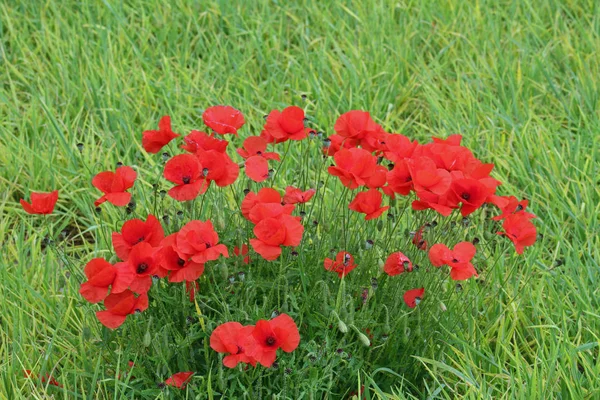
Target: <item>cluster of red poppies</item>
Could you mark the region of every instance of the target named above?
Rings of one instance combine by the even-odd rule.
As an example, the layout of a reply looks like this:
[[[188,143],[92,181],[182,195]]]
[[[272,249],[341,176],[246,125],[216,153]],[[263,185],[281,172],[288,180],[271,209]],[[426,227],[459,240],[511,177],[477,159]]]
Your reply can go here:
[[[513,242],[518,253],[535,242],[537,234],[531,220],[535,216],[526,211],[527,201],[495,194],[500,182],[490,176],[494,165],[481,162],[461,142],[461,135],[453,135],[444,140],[435,137],[431,143],[421,144],[400,134],[388,133],[364,111],[350,111],[340,116],[334,126],[336,133],[324,140],[323,156],[333,156],[334,164],[327,169],[350,191],[360,189],[348,205],[349,209],[365,215],[365,220],[378,219],[390,206],[383,206],[384,197],[411,196],[413,210],[431,209],[446,217],[456,210],[465,218],[487,203],[495,205],[502,213],[492,219],[504,221],[502,234]],[[228,247],[221,243],[211,221],[190,220],[177,232],[166,235],[159,221],[151,214],[144,220],[135,218],[125,222],[120,232],[112,233],[113,249],[120,261],[113,265],[104,258],[93,258],[83,269],[88,280],[81,285],[80,294],[91,303],[104,302],[105,309],[96,313],[101,323],[112,329],[119,327],[129,315],[146,310],[153,277],[167,278],[169,282],[185,282],[191,299],[199,288],[197,280],[204,272],[205,264],[229,255]],[[239,166],[227,153],[228,142],[218,135],[236,134],[245,122],[243,113],[229,106],[214,106],[204,112],[203,121],[213,132],[190,131],[180,147],[186,152],[172,157],[165,153],[164,178],[174,185],[167,192],[176,201],[190,201],[207,192],[213,182],[221,188],[237,181],[241,166],[250,180],[261,183],[273,175],[268,162],[281,160],[279,154],[266,148],[290,140],[303,140],[315,131],[305,125],[305,114],[301,108],[293,106],[269,112],[260,136],[247,137],[236,153],[244,159]],[[309,202],[317,191],[288,186],[283,195],[272,187],[264,187],[257,192],[247,191],[241,205],[241,214],[254,225],[254,237],[246,240],[254,251],[266,260],[276,260],[282,253],[282,247],[298,247],[305,232],[301,217],[293,215],[297,204]],[[278,347],[287,352],[297,348],[300,338],[296,325],[289,315],[282,314],[269,321],[260,320],[255,326],[243,326],[237,322],[228,322],[217,327],[211,337],[211,346],[215,351],[229,354],[223,360],[226,366],[233,367],[240,363],[273,365]],[[472,243],[460,242],[451,249],[441,243],[430,246],[424,238],[424,225],[414,235],[412,242],[419,250],[427,251],[432,265],[437,267],[448,265],[451,279],[462,280],[478,275],[472,263],[476,250]],[[115,171],[99,172],[91,182],[103,195],[94,203],[96,207],[105,202],[118,206],[130,206],[132,197],[128,190],[134,186],[138,174],[132,167],[120,165]],[[158,129],[142,132],[142,145],[148,153],[157,153],[179,135],[172,130],[170,117],[166,116],[159,121]],[[20,201],[29,214],[50,214],[58,198],[58,191],[49,194],[31,193],[31,203]],[[343,278],[358,266],[348,251],[339,251],[334,259],[324,258],[324,268]],[[395,250],[386,259],[382,270],[391,277],[413,270],[413,264],[405,254]],[[424,295],[425,288],[415,288],[404,293],[404,300],[409,307],[415,307]],[[233,249],[234,254],[249,263],[249,247],[245,244]]]

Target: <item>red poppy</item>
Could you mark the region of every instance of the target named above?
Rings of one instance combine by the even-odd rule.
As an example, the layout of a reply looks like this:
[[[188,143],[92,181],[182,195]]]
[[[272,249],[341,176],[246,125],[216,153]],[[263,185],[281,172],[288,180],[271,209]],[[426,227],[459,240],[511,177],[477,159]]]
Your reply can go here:
[[[408,307],[413,308],[415,308],[423,298],[425,290],[424,288],[416,288],[418,289],[414,289],[406,291],[403,296],[404,301]]]
[[[328,167],[328,173],[339,178],[343,185],[353,190],[362,185],[366,185],[371,176],[376,172],[377,160],[371,153],[366,150],[359,148],[354,148],[350,149],[342,149],[334,154],[334,160],[337,165]]]
[[[263,188],[256,194],[250,191],[244,198],[241,205],[241,211],[245,218],[256,224],[262,220],[268,218],[276,218],[282,215],[291,215],[295,208],[295,205],[291,204],[282,205],[282,197],[277,191],[271,188]]]
[[[309,128],[305,128],[304,123],[305,114],[302,108],[295,106],[290,106],[281,111],[275,110],[271,111],[267,117],[265,127],[264,126],[265,135],[261,134],[264,137],[270,142],[275,142],[279,143],[289,139],[294,140],[301,140],[307,137]]]
[[[412,206],[413,210],[419,210],[432,209],[444,216],[449,216],[456,207],[455,204],[450,202],[447,195],[440,196],[433,193],[426,191],[421,192],[416,192],[419,199],[412,202]]]
[[[212,333],[210,339],[210,347],[218,353],[228,353],[223,360],[223,364],[229,368],[235,368],[241,362],[250,364],[256,367],[256,360],[246,354],[246,348],[255,346],[254,339],[252,335],[255,327],[251,325],[249,326],[244,326],[237,322],[228,322],[218,326]]]
[[[241,249],[237,246],[234,247],[234,254],[237,256],[243,256],[243,263],[245,264],[249,264],[250,260],[250,258],[248,254],[249,252],[248,246],[244,243],[241,248]]]
[[[175,233],[166,237],[161,244],[160,257],[160,265],[164,270],[169,271],[169,282],[180,282],[184,281],[188,282],[197,280],[203,273],[205,267],[203,263],[194,262],[187,256],[182,258],[180,254],[176,250],[176,242],[177,234]]]
[[[188,293],[190,302],[194,302],[196,293],[198,293],[200,289],[200,284],[196,281],[194,282],[186,281],[185,286],[186,284],[186,292]]]
[[[176,235],[174,248],[181,258],[185,260],[191,259],[193,262],[203,264],[209,261],[213,261],[217,259],[221,256],[228,257],[228,248],[223,244],[219,244],[219,237],[210,220],[206,221],[193,220],[184,225]]]
[[[180,135],[172,131],[171,126],[171,120],[169,116],[163,116],[159,122],[158,126],[159,130],[148,130],[143,132],[142,136],[142,144],[145,150],[150,153],[157,153],[172,140]]]
[[[366,181],[365,186],[371,189],[382,188],[386,184],[387,180],[387,175],[388,169],[381,165],[376,165],[373,170],[372,174]]]
[[[530,217],[526,215],[528,213],[517,213],[509,215],[505,218],[502,226],[505,232],[498,232],[498,234],[508,237],[513,243],[518,254],[522,254],[524,252],[524,248],[533,245],[537,239],[537,231],[535,225],[530,221]]]
[[[79,291],[82,296],[91,303],[97,303],[105,299],[108,294],[109,288],[114,282],[116,275],[116,268],[103,258],[94,258],[87,263],[84,269],[84,273],[89,281],[82,283]]]
[[[132,291],[139,294],[146,293],[150,288],[152,284],[152,276],[155,275],[159,267],[160,258],[158,252],[160,248],[154,248],[149,244],[145,242],[141,242],[132,248],[126,262],[117,263],[115,266],[117,268],[115,280],[112,287],[112,293],[119,293],[124,291],[128,288]]]
[[[449,136],[445,139],[442,139],[434,137],[432,139],[434,143],[445,144],[451,146],[460,146],[461,141],[462,139],[462,135],[458,134],[454,134]]]
[[[382,199],[382,193],[375,189],[370,189],[367,191],[358,193],[354,199],[349,205],[349,209],[357,212],[366,214],[365,220],[371,220],[377,218],[385,211],[390,208],[389,206],[381,207]]]
[[[141,294],[138,298],[131,290],[127,290],[120,293],[112,293],[108,295],[104,301],[105,310],[96,312],[96,315],[99,321],[105,326],[110,329],[115,329],[122,325],[125,321],[127,316],[135,313],[136,312],[142,312],[148,308],[148,298],[146,293]]]
[[[420,157],[417,159],[408,160],[408,166],[410,170],[415,190],[420,197],[421,192],[434,194],[439,196],[445,194],[450,188],[452,181],[450,173],[446,170],[441,168],[437,168],[434,162],[430,158],[424,157]]]
[[[247,159],[244,164],[246,175],[252,180],[256,182],[262,182],[269,178],[269,168],[268,161],[264,158],[260,156],[254,156]]]
[[[419,144],[416,140],[411,142],[409,138],[401,134],[394,134],[386,137],[386,148],[384,154],[386,158],[395,164],[408,158],[411,158],[419,146]]]
[[[232,134],[237,135],[237,130],[241,128],[244,125],[245,121],[243,114],[238,110],[230,106],[217,105],[206,109],[202,115],[204,123],[214,131],[217,133],[222,135],[227,134]]]
[[[92,180],[92,185],[105,194],[95,201],[94,205],[98,206],[106,201],[117,206],[125,206],[131,201],[131,194],[126,191],[132,187],[137,177],[137,173],[129,166],[123,166],[117,168],[115,172],[109,171],[102,172],[96,175]]]
[[[361,140],[372,134],[382,131],[382,127],[372,120],[369,112],[357,110],[352,110],[341,115],[335,123],[334,128],[337,134],[343,137],[353,139]]]
[[[292,186],[287,186],[283,199],[283,203],[290,204],[305,203],[309,201],[314,195],[316,193],[316,189],[310,189],[306,191],[302,191],[301,189],[296,188]]]
[[[168,180],[176,185],[168,191],[169,196],[178,201],[187,201],[195,199],[199,195],[205,193],[208,187],[208,182],[202,175],[202,166],[195,155],[187,154],[181,154],[173,157],[167,161],[164,170],[164,177]]]
[[[257,136],[252,136],[245,139],[243,144],[243,148],[239,148],[236,150],[239,155],[245,159],[250,158],[254,156],[260,156],[268,160],[275,160],[280,161],[280,155],[274,152],[267,152],[266,150],[268,142],[264,138]]]
[[[425,225],[420,228],[420,229],[416,231],[415,235],[412,240],[412,243],[420,250],[427,250],[428,246],[428,245],[427,241],[423,239],[423,234],[425,226]]]
[[[61,388],[63,387],[53,376],[49,374],[45,374],[45,375],[41,377],[41,383],[46,385],[46,381],[49,385],[55,386]],[[25,378],[36,379],[35,373],[34,375],[31,371],[32,370],[23,370],[24,376]]]
[[[130,252],[133,247],[141,242],[145,242],[149,244],[153,247],[159,246],[164,237],[164,231],[158,219],[152,215],[148,215],[146,222],[136,218],[127,221],[122,225],[121,233],[112,232],[112,240],[113,246],[118,257],[122,260],[127,260]]]
[[[194,372],[189,371],[191,372],[181,372],[174,374],[166,380],[165,380],[164,384],[170,386],[175,387],[180,389],[184,389],[186,386],[188,382],[194,373]]]
[[[388,172],[386,179],[388,183],[389,188],[395,193],[399,194],[403,196],[407,196],[413,189],[413,181],[412,177],[411,172],[405,159],[401,159],[396,161],[392,170]]]
[[[196,155],[200,161],[202,175],[209,183],[214,181],[217,186],[222,187],[230,185],[235,182],[239,175],[239,167],[237,163],[233,162],[227,153],[223,153],[213,150],[203,151],[205,150],[197,150]]]
[[[328,258],[324,259],[324,266],[325,270],[330,271],[337,273],[340,279],[347,275],[349,272],[358,266],[355,264],[353,256],[349,253],[344,251],[341,251],[337,253],[335,260]]]
[[[274,260],[278,258],[282,251],[281,246],[291,246],[295,247],[300,244],[304,230],[303,226],[299,221],[299,217],[293,217],[289,215],[283,214],[276,218],[267,218],[260,221],[254,228],[254,233],[257,238],[250,239],[250,243],[254,250],[266,260]]]
[[[432,265],[439,267],[443,265],[448,265],[451,269],[450,275],[453,280],[465,280],[473,276],[478,276],[478,275],[471,261],[476,252],[475,246],[469,242],[461,242],[456,244],[453,250],[450,250],[446,245],[439,243],[432,246],[429,251],[429,258]]]
[[[192,130],[188,135],[183,138],[184,143],[181,148],[191,153],[195,153],[201,150],[207,151],[212,150],[224,153],[226,152],[226,149],[229,142],[225,140],[220,139],[216,137],[211,136],[204,132]]]
[[[53,211],[56,203],[58,199],[58,190],[54,190],[53,192],[47,193],[31,192],[30,196],[31,198],[31,203],[26,202],[23,198],[19,201],[25,211],[29,214],[51,214]]]
[[[466,217],[482,206],[488,197],[493,192],[486,185],[475,179],[457,179],[452,182],[451,188],[458,201],[462,202],[461,211],[461,216]]]
[[[493,195],[488,197],[488,201],[497,206],[501,210],[501,214],[492,218],[492,220],[498,221],[504,219],[513,214],[523,214],[529,218],[535,218],[535,215],[525,211],[528,205],[528,200],[524,199],[520,201],[514,196],[499,196]]]
[[[384,272],[390,276],[395,276],[400,274],[406,271],[412,271],[413,267],[411,262],[408,257],[401,252],[394,252],[388,256],[384,265]]]
[[[265,320],[259,320],[255,326],[252,335],[256,344],[245,349],[247,355],[254,358],[258,362],[265,367],[271,367],[276,357],[276,353],[279,348],[288,353],[293,351],[297,348],[300,341],[300,337],[298,329],[292,318],[286,314],[281,314],[269,321]]]

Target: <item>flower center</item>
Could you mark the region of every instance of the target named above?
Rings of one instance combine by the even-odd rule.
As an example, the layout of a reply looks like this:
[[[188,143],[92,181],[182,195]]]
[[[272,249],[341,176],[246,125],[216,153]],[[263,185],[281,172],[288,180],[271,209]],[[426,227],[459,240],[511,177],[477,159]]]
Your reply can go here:
[[[460,261],[458,259],[454,258],[452,260],[453,263],[457,263]]]
[[[138,274],[142,274],[143,273],[148,269],[148,265],[146,263],[142,263],[137,266],[137,270],[136,270]]]
[[[466,193],[462,193],[461,198],[468,201],[470,198],[470,194],[465,192]]]
[[[185,260],[184,260],[180,258],[179,258],[177,262],[178,266],[183,267],[185,264]]]
[[[182,180],[184,184],[189,184],[191,180],[190,176],[183,176]]]
[[[259,155],[262,155],[262,151],[259,151],[255,154]]]
[[[274,337],[270,336],[266,338],[265,342],[267,346],[273,346],[275,344],[276,340]]]
[[[205,178],[208,174],[209,172],[209,169],[207,168],[203,168],[203,169],[202,173]]]
[[[137,243],[140,243],[144,241],[145,239],[144,235],[143,237],[142,235],[137,241]]]

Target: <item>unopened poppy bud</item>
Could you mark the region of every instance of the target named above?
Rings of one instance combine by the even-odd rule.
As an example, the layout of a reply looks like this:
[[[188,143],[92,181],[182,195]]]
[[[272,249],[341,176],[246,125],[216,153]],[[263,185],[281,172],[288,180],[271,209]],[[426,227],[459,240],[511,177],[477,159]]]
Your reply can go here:
[[[83,143],[79,143],[75,146],[77,146],[78,151],[82,152],[84,148],[84,144]]]
[[[302,120],[306,123],[310,122],[310,119],[307,117],[306,117]]]
[[[316,135],[316,131],[312,130],[310,131],[309,132],[309,137],[310,139],[315,138],[317,134]]]
[[[378,259],[378,266],[381,270],[383,268],[385,264],[383,260],[382,259]]]
[[[389,334],[385,334],[384,332],[381,337],[382,341],[387,341],[389,337]]]
[[[102,210],[101,207],[95,207],[95,212],[97,213],[101,213]]]
[[[278,310],[274,310],[271,315],[271,319],[272,319],[280,315],[280,314]]]
[[[338,319],[338,329],[341,333],[345,333],[344,334],[348,332],[348,328],[346,324],[340,319]]]
[[[365,249],[370,250],[373,246],[374,243],[373,240],[369,240],[371,239],[367,240],[366,239],[365,245]]]
[[[162,155],[162,159],[164,162],[168,161],[168,160],[170,157],[169,153],[165,152],[163,152]]]
[[[448,311],[447,310],[447,309],[446,305],[442,302],[440,302],[440,308],[442,312]]]
[[[318,131],[317,134],[318,137],[321,138],[324,136],[324,132],[320,131]]]
[[[117,168],[120,167],[122,167],[124,164],[120,161],[116,163]]]
[[[272,178],[273,177],[275,172],[274,169],[269,169],[268,172],[268,178]]]
[[[381,232],[383,228],[383,221],[380,219],[379,219],[376,226],[377,230]]]
[[[149,331],[146,331],[146,332],[143,338],[143,343],[144,347],[149,347],[151,343],[151,336]]]
[[[358,329],[356,326],[352,325],[351,326],[353,329],[357,334],[360,341],[364,346],[368,347],[372,344],[371,343],[368,337],[359,330]]]

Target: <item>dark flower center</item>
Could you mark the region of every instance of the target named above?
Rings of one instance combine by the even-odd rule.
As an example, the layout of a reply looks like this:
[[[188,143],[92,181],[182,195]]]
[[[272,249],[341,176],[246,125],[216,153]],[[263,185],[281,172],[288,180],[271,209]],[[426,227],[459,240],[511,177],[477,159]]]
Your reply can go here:
[[[259,155],[262,155],[262,151],[259,151],[255,154]]]
[[[267,346],[273,346],[275,344],[276,340],[274,337],[270,336],[266,338],[265,342]]]
[[[237,353],[235,354],[239,354],[243,353],[244,349],[240,346],[238,344],[237,349]]]
[[[203,168],[203,172],[202,170],[203,176],[207,177],[206,176],[208,175],[209,171],[209,169],[207,168]]]
[[[184,176],[183,175],[182,180],[184,184],[189,184],[191,180],[192,179],[188,176]]]
[[[143,242],[145,239],[144,235],[143,237],[142,235],[137,241],[137,243]]]
[[[208,249],[212,247],[213,246],[209,243],[207,242],[205,243],[206,249]]]
[[[137,273],[140,274],[144,273],[148,268],[148,265],[146,263],[142,263],[137,266]]]
[[[184,260],[180,258],[179,258],[177,262],[178,266],[183,267],[185,264],[185,260]]]
[[[468,201],[470,198],[470,194],[465,192],[466,193],[462,193],[461,198]]]
[[[453,263],[457,263],[460,261],[458,259],[454,258],[452,260]]]
[[[412,177],[410,176],[408,176],[405,178],[405,182],[410,182],[412,181]]]

